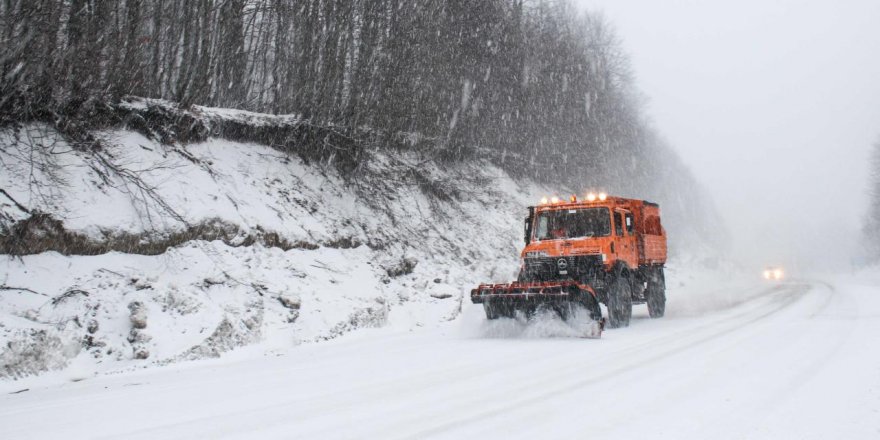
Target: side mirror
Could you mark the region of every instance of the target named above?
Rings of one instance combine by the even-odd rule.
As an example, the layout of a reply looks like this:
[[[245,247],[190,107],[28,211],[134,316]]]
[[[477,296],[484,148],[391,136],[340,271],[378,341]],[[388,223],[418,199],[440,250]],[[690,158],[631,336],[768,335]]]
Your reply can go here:
[[[528,216],[524,220],[524,237],[525,245],[528,246],[531,241],[532,229],[532,225],[534,217],[535,211],[534,207],[528,207]]]

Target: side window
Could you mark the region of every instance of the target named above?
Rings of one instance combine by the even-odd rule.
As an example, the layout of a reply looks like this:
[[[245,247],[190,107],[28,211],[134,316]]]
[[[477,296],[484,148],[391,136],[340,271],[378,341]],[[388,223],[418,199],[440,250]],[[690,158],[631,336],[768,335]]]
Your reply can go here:
[[[628,235],[631,235],[633,231],[634,227],[633,214],[628,212],[625,216],[626,228]]]
[[[549,237],[548,230],[548,220],[549,220],[547,215],[541,215],[538,220],[537,230],[535,236],[537,240],[543,240]]]
[[[614,213],[614,218],[616,235],[619,236],[623,236],[623,219],[621,213],[617,212]]]

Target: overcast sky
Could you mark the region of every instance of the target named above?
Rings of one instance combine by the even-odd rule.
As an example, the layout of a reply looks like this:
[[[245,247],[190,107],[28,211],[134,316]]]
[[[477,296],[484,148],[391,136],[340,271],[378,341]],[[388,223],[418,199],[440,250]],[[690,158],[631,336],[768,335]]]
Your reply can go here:
[[[806,268],[831,259],[848,266],[867,201],[868,170],[867,163],[871,143],[880,136],[880,0],[799,1],[783,0],[696,1],[692,0],[575,0],[580,8],[601,12],[613,24],[631,58],[638,86],[648,98],[648,114],[660,132],[675,148],[712,195],[734,238],[734,254],[757,265],[776,263]]]

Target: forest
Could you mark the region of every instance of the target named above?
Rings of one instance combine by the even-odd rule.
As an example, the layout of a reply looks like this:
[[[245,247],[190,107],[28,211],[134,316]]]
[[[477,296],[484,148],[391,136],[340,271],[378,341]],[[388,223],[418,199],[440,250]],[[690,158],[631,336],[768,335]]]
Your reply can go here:
[[[869,196],[869,205],[866,210],[865,221],[862,228],[863,240],[863,245],[866,255],[866,259],[870,262],[875,263],[880,261],[880,136],[878,136],[872,145],[869,165],[870,179],[868,192]]]
[[[2,0],[0,12],[0,121],[87,119],[94,108],[129,95],[175,101],[183,108],[198,105],[241,109],[277,114],[296,114],[313,124],[332,126],[347,133],[365,132],[412,140],[439,157],[459,160],[477,155],[487,157],[511,171],[542,179],[586,180],[595,185],[615,181],[625,190],[636,191],[657,182],[662,172],[655,162],[667,155],[667,149],[642,115],[642,99],[634,86],[628,60],[612,27],[600,14],[580,13],[566,1],[490,0],[194,0]],[[617,178],[620,172],[640,177],[636,180]]]
[[[0,126],[35,121],[50,124],[74,146],[91,144],[94,129],[131,126],[130,118],[106,111],[127,97],[163,99],[183,110],[206,106],[294,116],[300,123],[291,130],[254,136],[253,127],[215,127],[210,135],[270,145],[318,161],[333,159],[345,178],[358,178],[368,150],[409,149],[431,161],[489,161],[515,176],[574,191],[603,190],[614,194],[654,200],[665,206],[669,230],[705,237],[698,246],[719,247],[728,239],[714,205],[671,146],[667,144],[646,115],[647,100],[638,89],[628,57],[612,24],[601,13],[580,11],[567,0],[82,0],[1,0],[0,5]],[[201,135],[176,137],[180,141],[205,139]]]

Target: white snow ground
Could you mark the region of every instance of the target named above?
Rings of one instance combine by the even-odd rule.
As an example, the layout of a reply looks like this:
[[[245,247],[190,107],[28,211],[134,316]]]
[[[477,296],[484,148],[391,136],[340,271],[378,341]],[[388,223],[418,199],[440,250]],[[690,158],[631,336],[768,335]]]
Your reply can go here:
[[[671,272],[668,317],[651,321],[641,305],[630,328],[606,331],[602,339],[590,340],[561,336],[560,323],[544,322],[544,331],[526,335],[519,331],[522,324],[504,320],[485,322],[480,307],[466,304],[461,317],[438,327],[408,331],[389,328],[359,331],[325,343],[305,345],[260,357],[244,349],[222,358],[59,383],[48,376],[0,383],[0,438],[476,438],[829,439],[867,439],[880,437],[880,323],[877,277],[842,277],[710,288],[714,280]]]

